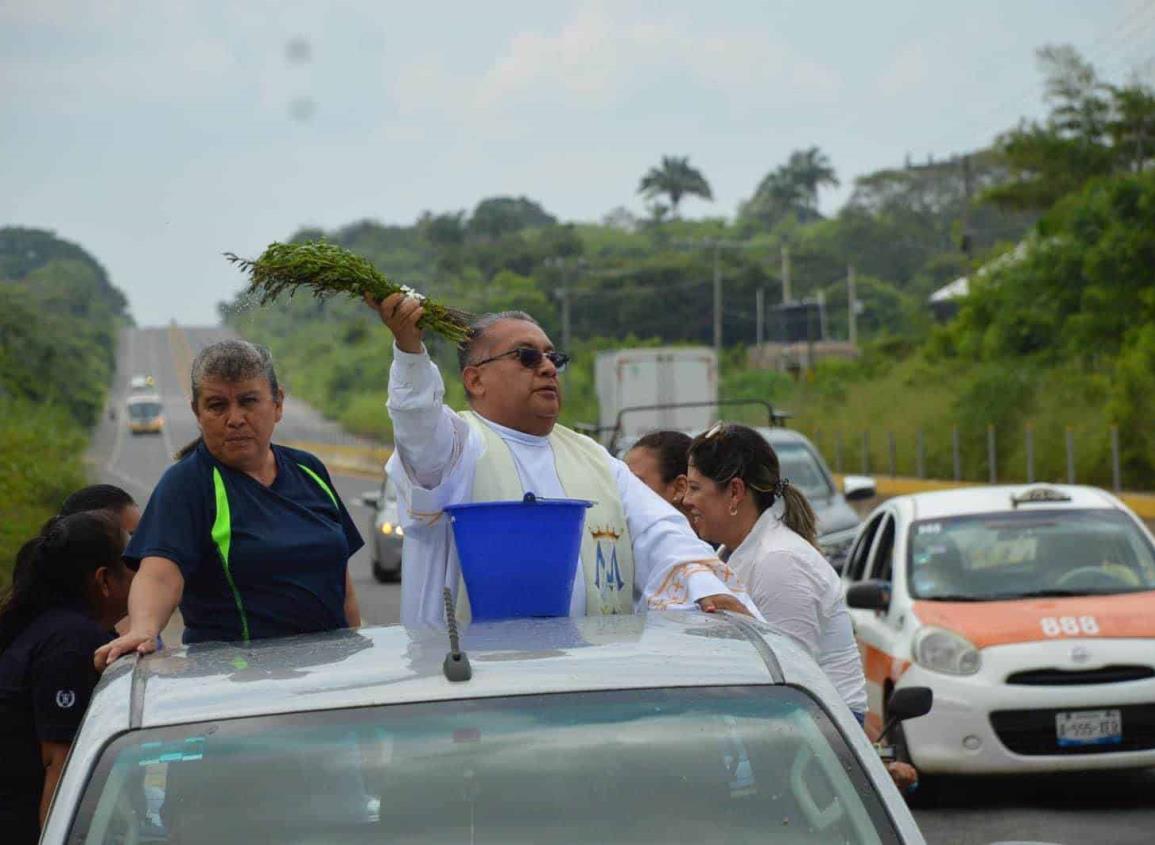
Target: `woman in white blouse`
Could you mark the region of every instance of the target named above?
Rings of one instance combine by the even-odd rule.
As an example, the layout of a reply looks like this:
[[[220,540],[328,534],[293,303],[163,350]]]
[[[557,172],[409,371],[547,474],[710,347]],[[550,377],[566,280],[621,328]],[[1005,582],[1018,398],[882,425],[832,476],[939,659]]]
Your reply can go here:
[[[807,649],[861,723],[868,706],[863,668],[837,574],[816,547],[816,515],[803,495],[780,476],[778,456],[758,432],[741,425],[719,423],[693,441],[689,451],[688,486],[684,502],[702,539],[723,545],[719,553],[746,587],[768,624],[796,639]],[[780,517],[773,506],[781,499]]]

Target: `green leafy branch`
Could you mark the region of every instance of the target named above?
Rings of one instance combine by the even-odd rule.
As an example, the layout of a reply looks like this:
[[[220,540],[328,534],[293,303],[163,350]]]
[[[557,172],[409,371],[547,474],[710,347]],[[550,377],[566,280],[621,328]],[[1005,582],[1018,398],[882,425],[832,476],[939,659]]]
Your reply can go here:
[[[424,314],[419,323],[420,328],[437,332],[455,344],[468,338],[471,324],[475,318],[472,314],[434,302],[410,288],[392,281],[374,267],[368,260],[337,245],[322,240],[300,243],[273,243],[255,260],[242,258],[230,252],[223,254],[227,260],[249,275],[249,291],[258,295],[262,306],[287,291],[291,297],[301,288],[310,289],[315,297],[324,298],[340,293],[360,299],[367,293],[378,301],[400,292],[423,301]]]

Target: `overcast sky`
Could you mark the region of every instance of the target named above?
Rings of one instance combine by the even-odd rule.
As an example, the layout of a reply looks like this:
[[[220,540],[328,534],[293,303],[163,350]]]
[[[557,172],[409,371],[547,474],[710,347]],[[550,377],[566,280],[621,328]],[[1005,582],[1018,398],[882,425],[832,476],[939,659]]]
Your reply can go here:
[[[490,194],[529,195],[562,219],[596,221],[615,206],[644,210],[635,192],[640,175],[663,154],[688,155],[714,186],[715,202],[686,201],[686,216],[733,215],[738,202],[795,148],[817,144],[832,157],[844,186],[821,197],[824,211],[837,210],[855,174],[979,147],[1023,116],[1042,112],[1034,48],[1047,43],[1071,43],[1116,81],[1138,67],[1150,75],[1155,47],[1155,0],[1031,0],[784,2],[575,2],[399,3],[365,0],[326,3],[0,0],[0,224],[49,228],[93,252],[128,296],[138,324],[214,323],[216,302],[231,298],[243,281],[219,256],[225,250],[251,255],[307,224],[331,228],[364,218],[407,224],[425,210],[468,209]]]

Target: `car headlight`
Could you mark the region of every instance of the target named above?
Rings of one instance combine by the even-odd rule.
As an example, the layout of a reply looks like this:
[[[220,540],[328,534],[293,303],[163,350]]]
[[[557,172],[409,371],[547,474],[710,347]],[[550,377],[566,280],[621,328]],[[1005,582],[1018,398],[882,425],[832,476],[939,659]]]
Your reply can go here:
[[[392,536],[394,535],[404,537],[404,532],[401,526],[387,521],[381,524],[381,533],[387,536]]]
[[[981,655],[977,648],[965,638],[949,630],[929,626],[921,629],[915,637],[913,652],[914,659],[917,664],[931,670],[954,675],[972,675],[978,672],[981,666]]]

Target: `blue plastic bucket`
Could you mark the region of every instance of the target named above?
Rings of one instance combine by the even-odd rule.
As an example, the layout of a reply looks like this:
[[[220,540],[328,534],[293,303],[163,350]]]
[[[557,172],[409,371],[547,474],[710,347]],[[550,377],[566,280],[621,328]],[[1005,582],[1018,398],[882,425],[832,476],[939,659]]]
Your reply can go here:
[[[581,543],[586,511],[593,503],[586,500],[562,499],[538,499],[527,493],[524,500],[460,504],[444,507],[452,522],[457,551],[470,603],[472,618],[478,620],[568,616]]]

